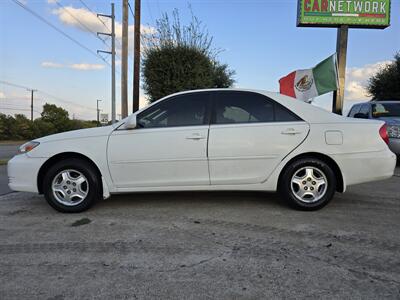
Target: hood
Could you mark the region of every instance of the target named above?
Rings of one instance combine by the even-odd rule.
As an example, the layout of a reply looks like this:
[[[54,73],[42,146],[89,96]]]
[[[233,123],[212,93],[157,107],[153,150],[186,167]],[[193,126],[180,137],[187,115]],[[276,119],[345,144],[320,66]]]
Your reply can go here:
[[[56,141],[70,139],[76,139],[92,137],[103,136],[107,136],[114,130],[114,126],[106,126],[102,127],[99,127],[83,129],[64,132],[43,137],[35,140],[41,143],[51,142]]]

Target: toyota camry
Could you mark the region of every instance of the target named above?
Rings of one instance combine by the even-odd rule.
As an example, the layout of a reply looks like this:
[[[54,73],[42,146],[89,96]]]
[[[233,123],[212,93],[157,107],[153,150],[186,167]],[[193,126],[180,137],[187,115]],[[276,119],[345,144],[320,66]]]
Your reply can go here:
[[[388,136],[385,123],[378,120],[353,119],[337,115],[303,102],[276,93],[252,90],[222,89],[212,89],[183,92],[171,95],[159,100],[113,125],[67,132],[39,138],[22,145],[20,153],[8,162],[9,187],[13,190],[43,194],[48,203],[59,212],[81,212],[92,206],[97,200],[121,193],[202,190],[242,190],[277,191],[294,208],[305,210],[315,210],[323,207],[331,200],[336,192],[343,193],[349,185],[389,178],[393,175],[397,157],[388,149]]]

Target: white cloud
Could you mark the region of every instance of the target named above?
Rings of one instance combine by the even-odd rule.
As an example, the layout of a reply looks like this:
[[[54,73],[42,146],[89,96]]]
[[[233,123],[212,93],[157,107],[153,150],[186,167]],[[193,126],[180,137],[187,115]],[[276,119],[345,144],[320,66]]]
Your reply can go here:
[[[76,28],[85,32],[105,32],[111,29],[111,20],[108,18],[101,18],[104,24],[93,13],[88,10],[84,8],[75,8],[71,6],[66,6],[63,8],[59,8],[52,10],[53,14],[57,15],[60,21],[64,24],[68,26]],[[128,31],[128,35],[129,51],[133,51],[133,44],[134,26],[129,24]],[[155,32],[155,30],[152,26],[141,25],[141,34],[146,35],[151,34]],[[116,38],[120,40],[122,36],[122,24],[119,22],[115,22],[115,26]],[[117,52],[121,51],[120,50],[121,43],[116,42]],[[47,0],[51,2],[55,0]]]
[[[41,63],[41,66],[47,68],[70,68],[70,69],[86,71],[91,70],[100,70],[104,69],[105,66],[102,64],[79,63],[67,64],[55,63],[57,62],[55,62],[46,61]]]
[[[5,93],[1,91],[0,92],[0,99],[4,99],[5,97]]]
[[[387,65],[391,61],[382,61],[371,64],[367,64],[361,67],[356,67],[346,68],[345,100],[365,100],[370,99],[365,88],[368,82],[368,79],[372,76],[383,67]]]
[[[50,4],[56,4],[57,0],[47,0],[47,3]]]
[[[81,63],[77,64],[73,64],[69,65],[69,68],[86,71],[89,70],[100,70],[104,68],[105,66],[102,64],[92,64],[84,63]]]
[[[61,64],[47,61],[43,62],[41,64],[42,67],[49,68],[60,68],[65,67]]]

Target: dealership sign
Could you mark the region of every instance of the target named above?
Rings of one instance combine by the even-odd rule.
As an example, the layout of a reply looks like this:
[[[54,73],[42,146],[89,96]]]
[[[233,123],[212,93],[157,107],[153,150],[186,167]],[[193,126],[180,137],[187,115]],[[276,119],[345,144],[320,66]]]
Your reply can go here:
[[[298,16],[297,25],[300,26],[327,27],[338,27],[341,25],[347,25],[353,28],[363,28],[367,27],[376,28],[384,28],[390,26],[390,0],[298,0]]]

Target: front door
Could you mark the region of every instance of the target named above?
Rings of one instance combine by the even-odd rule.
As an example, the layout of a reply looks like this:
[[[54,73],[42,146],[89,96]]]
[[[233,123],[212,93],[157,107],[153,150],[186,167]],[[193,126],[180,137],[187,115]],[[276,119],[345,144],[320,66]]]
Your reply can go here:
[[[207,156],[207,142],[209,130],[208,108],[209,104],[209,94],[205,92],[185,94],[172,97],[152,106],[137,115],[138,128],[131,130],[116,130],[110,137],[108,145],[108,154],[109,166],[112,178],[117,188],[124,189],[143,187],[154,187],[200,185],[210,185]]]

